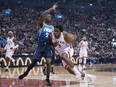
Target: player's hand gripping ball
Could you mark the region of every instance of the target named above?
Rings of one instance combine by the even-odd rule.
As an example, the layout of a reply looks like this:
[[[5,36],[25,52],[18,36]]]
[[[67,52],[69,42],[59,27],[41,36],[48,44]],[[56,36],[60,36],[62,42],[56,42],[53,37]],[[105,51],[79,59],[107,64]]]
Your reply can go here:
[[[77,37],[71,34],[67,34],[64,39],[65,39],[66,42],[72,44],[75,40],[76,38]]]

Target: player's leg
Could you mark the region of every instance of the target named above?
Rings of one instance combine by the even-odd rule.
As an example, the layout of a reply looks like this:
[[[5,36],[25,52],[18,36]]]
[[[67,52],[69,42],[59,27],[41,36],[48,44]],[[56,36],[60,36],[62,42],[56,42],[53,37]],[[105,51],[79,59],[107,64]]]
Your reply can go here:
[[[88,55],[87,51],[84,51],[82,55],[83,61],[82,65],[83,63],[83,67],[82,67],[84,71],[86,68],[86,59]]]
[[[5,73],[6,72],[8,72],[9,66],[9,64],[11,60],[10,61],[9,57],[5,57],[6,63]]]
[[[11,60],[10,61],[11,53],[11,52],[7,50],[5,56],[6,63],[6,67],[5,72],[7,72],[9,68],[9,64]]]
[[[44,66],[42,71],[45,76],[46,74],[46,63],[45,61]]]
[[[54,69],[54,64],[52,59],[51,61],[51,67],[50,72],[53,74],[55,74]],[[42,71],[45,76],[46,74],[46,68],[47,66],[45,62],[43,69],[43,71]]]
[[[46,69],[47,73],[46,74],[46,85],[51,86],[52,84],[50,80],[50,71],[51,67],[52,55],[52,51],[50,47],[46,48],[45,54],[46,62],[46,66],[47,64]]]
[[[86,57],[83,57],[83,70],[87,69],[86,68],[86,65],[85,67],[86,63]]]
[[[52,52],[52,56],[51,67],[51,71],[49,71],[53,74],[55,74],[54,68],[55,58],[55,49],[53,49]]]
[[[83,69],[82,65],[83,67],[83,58],[79,57],[78,60],[78,65],[77,63],[79,71],[81,72]]]
[[[78,63],[80,66],[79,65],[79,70],[82,74],[83,79],[84,77],[89,79],[90,80],[90,84],[94,84],[94,82],[96,78],[96,76],[94,75],[88,74],[83,71],[83,67],[82,66],[84,63],[84,59],[82,57],[78,59]]]
[[[54,69],[55,55],[55,50],[52,50],[52,54],[51,67],[50,72],[53,74],[55,74]],[[46,66],[47,66],[45,62],[43,69],[43,74],[46,75]]]
[[[12,56],[13,56],[14,52],[15,51],[9,50],[7,50],[6,53],[5,57],[6,63],[6,67],[5,71],[8,71],[9,67],[9,63],[11,62],[15,62],[15,61]]]
[[[29,71],[37,64],[38,60],[39,59],[33,59],[32,63],[29,65],[27,69],[23,74],[19,76],[20,81],[21,80],[28,75]]]
[[[33,59],[31,64],[29,65],[27,69],[23,74],[18,77],[20,80],[21,80],[28,75],[29,71],[37,64],[37,62],[41,60],[42,56],[42,55],[39,51],[39,49],[37,49],[33,57],[35,59]]]
[[[69,73],[75,75],[74,71],[72,70],[73,69],[67,66],[68,67],[64,69],[67,69]],[[81,78],[84,79],[85,75],[85,73],[84,72],[80,72],[81,74]]]
[[[79,60],[78,58],[79,63],[78,67],[79,71],[83,72],[81,71],[83,71],[83,65],[85,68],[84,63],[86,63],[86,61],[84,61],[85,57],[84,59],[85,52],[80,51],[79,54]]]
[[[80,51],[79,50],[79,54],[78,63],[78,68],[81,73],[83,70],[83,58],[84,52]]]
[[[51,85],[50,79],[50,75],[51,63],[51,59],[50,58],[46,58],[46,66],[47,64],[46,69],[46,85]]]
[[[66,69],[67,65],[71,68],[67,68],[67,69],[71,74],[75,74],[77,79],[80,79],[81,75],[81,74],[74,65],[68,56],[69,55],[65,52],[61,54],[61,58],[64,62],[63,61],[63,65]],[[66,63],[66,64],[65,65],[65,63]]]

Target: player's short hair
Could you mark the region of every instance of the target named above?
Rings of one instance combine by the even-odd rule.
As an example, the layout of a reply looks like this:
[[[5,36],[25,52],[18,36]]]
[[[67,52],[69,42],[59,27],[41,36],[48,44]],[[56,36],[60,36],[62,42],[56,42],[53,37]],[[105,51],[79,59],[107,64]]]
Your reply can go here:
[[[11,33],[14,34],[12,33],[14,32],[10,31],[7,33]]]
[[[84,36],[83,35],[82,40],[87,40],[87,38],[88,37]]]
[[[58,28],[62,33],[63,31],[63,26],[59,25],[57,26],[53,26],[56,28]]]

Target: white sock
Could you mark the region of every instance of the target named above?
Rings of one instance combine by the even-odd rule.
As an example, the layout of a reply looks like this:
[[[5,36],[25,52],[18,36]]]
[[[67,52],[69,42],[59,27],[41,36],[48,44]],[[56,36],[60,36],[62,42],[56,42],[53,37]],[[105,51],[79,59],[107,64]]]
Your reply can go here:
[[[82,65],[79,64],[78,68],[80,72],[81,70],[82,72],[83,67],[82,69]]]
[[[86,59],[85,57],[83,63],[86,64]]]
[[[73,70],[75,74],[80,74],[80,73],[75,66],[71,69]]]
[[[6,66],[6,69],[9,69],[9,66]]]
[[[92,62],[90,62],[90,66],[92,66]]]
[[[71,69],[74,71],[76,78],[77,79],[79,80],[81,76],[81,74],[77,69],[75,66]]]

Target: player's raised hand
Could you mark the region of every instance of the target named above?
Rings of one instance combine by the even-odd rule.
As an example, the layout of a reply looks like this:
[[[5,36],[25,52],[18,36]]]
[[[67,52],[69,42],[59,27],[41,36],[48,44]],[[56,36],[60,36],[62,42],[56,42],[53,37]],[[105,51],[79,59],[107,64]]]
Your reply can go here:
[[[57,10],[55,9],[59,6],[56,4],[58,3],[54,4],[52,8],[54,9],[52,10]]]

